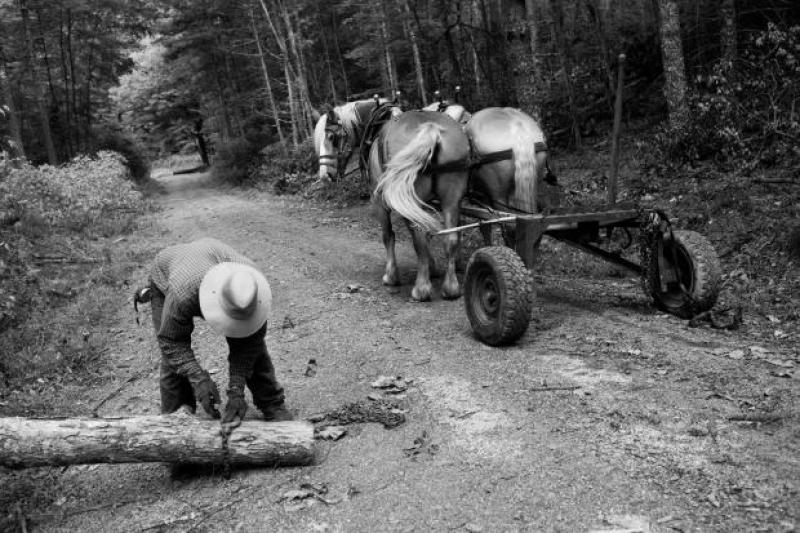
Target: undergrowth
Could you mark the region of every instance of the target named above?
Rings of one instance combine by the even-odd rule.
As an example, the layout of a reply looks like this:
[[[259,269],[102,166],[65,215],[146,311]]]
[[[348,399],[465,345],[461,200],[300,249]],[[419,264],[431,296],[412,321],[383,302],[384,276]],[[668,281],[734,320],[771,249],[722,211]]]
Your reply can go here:
[[[146,197],[133,186],[128,169],[118,154],[102,151],[97,158],[81,157],[61,167],[0,166],[0,207],[5,222],[0,225],[0,411],[5,406],[7,397],[15,397],[11,404],[18,415],[60,411],[53,403],[52,387],[71,379],[89,377],[102,359],[104,341],[90,332],[113,318],[122,294],[128,297],[127,277],[142,261],[141,257],[119,255],[114,244],[120,237],[139,228],[141,216],[150,208]]]

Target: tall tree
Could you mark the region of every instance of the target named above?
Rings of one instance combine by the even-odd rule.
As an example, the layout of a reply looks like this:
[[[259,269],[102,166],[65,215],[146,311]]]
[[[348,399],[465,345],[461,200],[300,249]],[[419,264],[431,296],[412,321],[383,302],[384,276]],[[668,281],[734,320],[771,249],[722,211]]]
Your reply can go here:
[[[550,0],[550,8],[552,19],[550,27],[551,39],[555,45],[560,67],[559,72],[565,90],[568,98],[570,117],[572,123],[571,128],[576,149],[580,149],[582,142],[580,128],[580,122],[576,99],[575,90],[570,74],[570,67],[567,55],[567,44],[564,31],[563,11],[559,0]]]
[[[416,22],[416,18],[412,16],[411,8],[409,4],[409,0],[402,0],[404,12],[406,16],[403,19],[403,26],[409,38],[411,44],[414,63],[414,67],[418,91],[423,107],[428,105],[427,95],[423,70],[423,66],[417,36],[417,31],[414,25]]]
[[[661,47],[664,75],[664,95],[667,103],[669,114],[669,120],[672,126],[679,127],[684,124],[688,118],[687,87],[683,49],[681,38],[679,9],[676,0],[656,0],[659,10]]]
[[[0,58],[0,108],[4,106],[6,111],[2,114],[7,115],[9,127],[9,132],[18,158],[25,159],[25,151],[17,111],[14,102],[13,96],[9,87],[5,64],[1,56]]]
[[[52,135],[49,114],[47,110],[45,96],[41,86],[37,66],[35,59],[33,43],[30,28],[29,10],[24,1],[25,0],[19,0],[19,5],[21,16],[26,50],[25,57],[26,70],[28,71],[34,93],[34,97],[38,111],[42,136],[48,160],[51,165],[56,165],[58,160]]]
[[[720,41],[721,40],[722,58],[726,63],[731,63],[737,59],[737,35],[736,12],[735,0],[722,0],[720,11],[722,25]]]
[[[273,116],[276,131],[278,135],[281,145],[285,147],[285,140],[280,123],[280,119],[271,82],[263,49],[254,14],[251,7],[250,13],[252,30],[263,75],[265,84],[265,89]]]

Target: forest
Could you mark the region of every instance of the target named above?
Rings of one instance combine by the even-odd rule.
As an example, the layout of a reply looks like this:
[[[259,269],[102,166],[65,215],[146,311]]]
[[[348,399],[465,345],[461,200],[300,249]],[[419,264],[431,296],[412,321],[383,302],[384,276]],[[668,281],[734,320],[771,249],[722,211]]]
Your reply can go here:
[[[767,165],[777,158],[797,159],[798,44],[800,39],[800,5],[791,0],[746,1],[724,0],[397,0],[378,2],[293,0],[225,1],[69,0],[4,0],[0,5],[0,99],[4,109],[0,130],[8,148],[36,163],[58,164],[88,150],[115,131],[134,136],[152,158],[192,148],[198,133],[207,136],[212,151],[243,138],[261,147],[277,142],[297,149],[312,131],[316,113],[328,106],[376,94],[399,99],[409,109],[433,102],[436,91],[472,110],[492,105],[519,107],[540,120],[552,143],[580,150],[586,136],[596,135],[612,117],[618,56],[625,53],[625,120],[643,119],[663,136],[664,159],[715,160],[720,163]]]

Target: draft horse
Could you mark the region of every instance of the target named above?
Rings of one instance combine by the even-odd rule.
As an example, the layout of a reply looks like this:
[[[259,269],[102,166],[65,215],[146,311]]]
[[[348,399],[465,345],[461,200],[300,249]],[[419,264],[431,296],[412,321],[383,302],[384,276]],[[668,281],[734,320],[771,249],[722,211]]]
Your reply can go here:
[[[320,160],[320,177],[342,177],[359,168],[373,190],[372,197],[376,215],[382,226],[382,237],[386,252],[386,264],[382,282],[387,285],[398,285],[400,280],[395,251],[395,234],[392,226],[391,211],[397,212],[404,220],[411,233],[418,260],[417,276],[411,295],[415,301],[430,301],[432,288],[430,277],[432,259],[429,248],[429,233],[457,226],[459,219],[461,202],[467,191],[469,175],[469,142],[460,125],[445,114],[425,111],[400,112],[389,104],[361,101],[338,106],[319,119],[316,129],[315,139]],[[455,272],[455,259],[460,237],[456,231],[445,236],[447,267],[441,291],[443,298],[452,299],[462,294]],[[442,221],[431,205],[432,201],[437,201]],[[367,118],[367,106],[373,107]]]
[[[543,131],[535,119],[518,109],[507,107],[490,107],[471,114],[461,105],[442,100],[424,108],[447,114],[461,123],[470,141],[472,157],[468,201],[481,206],[513,213],[531,213],[554,206],[554,199],[546,193],[545,184],[556,185],[555,177],[550,170],[546,140]],[[506,245],[513,245],[513,228],[505,228]],[[481,230],[486,243],[491,242],[491,228],[485,225]]]

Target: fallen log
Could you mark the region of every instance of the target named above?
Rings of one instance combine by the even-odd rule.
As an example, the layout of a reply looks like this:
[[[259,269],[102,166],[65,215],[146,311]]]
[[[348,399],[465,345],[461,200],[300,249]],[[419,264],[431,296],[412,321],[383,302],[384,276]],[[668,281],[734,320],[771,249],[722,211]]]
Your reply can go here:
[[[225,447],[219,421],[198,418],[180,410],[177,414],[162,416],[142,416],[122,418],[74,418],[50,419],[15,417],[0,418],[0,465],[13,468],[100,463],[158,462],[271,466],[305,465],[313,461],[314,426],[306,422],[294,421],[283,422],[245,421],[231,433]]]

